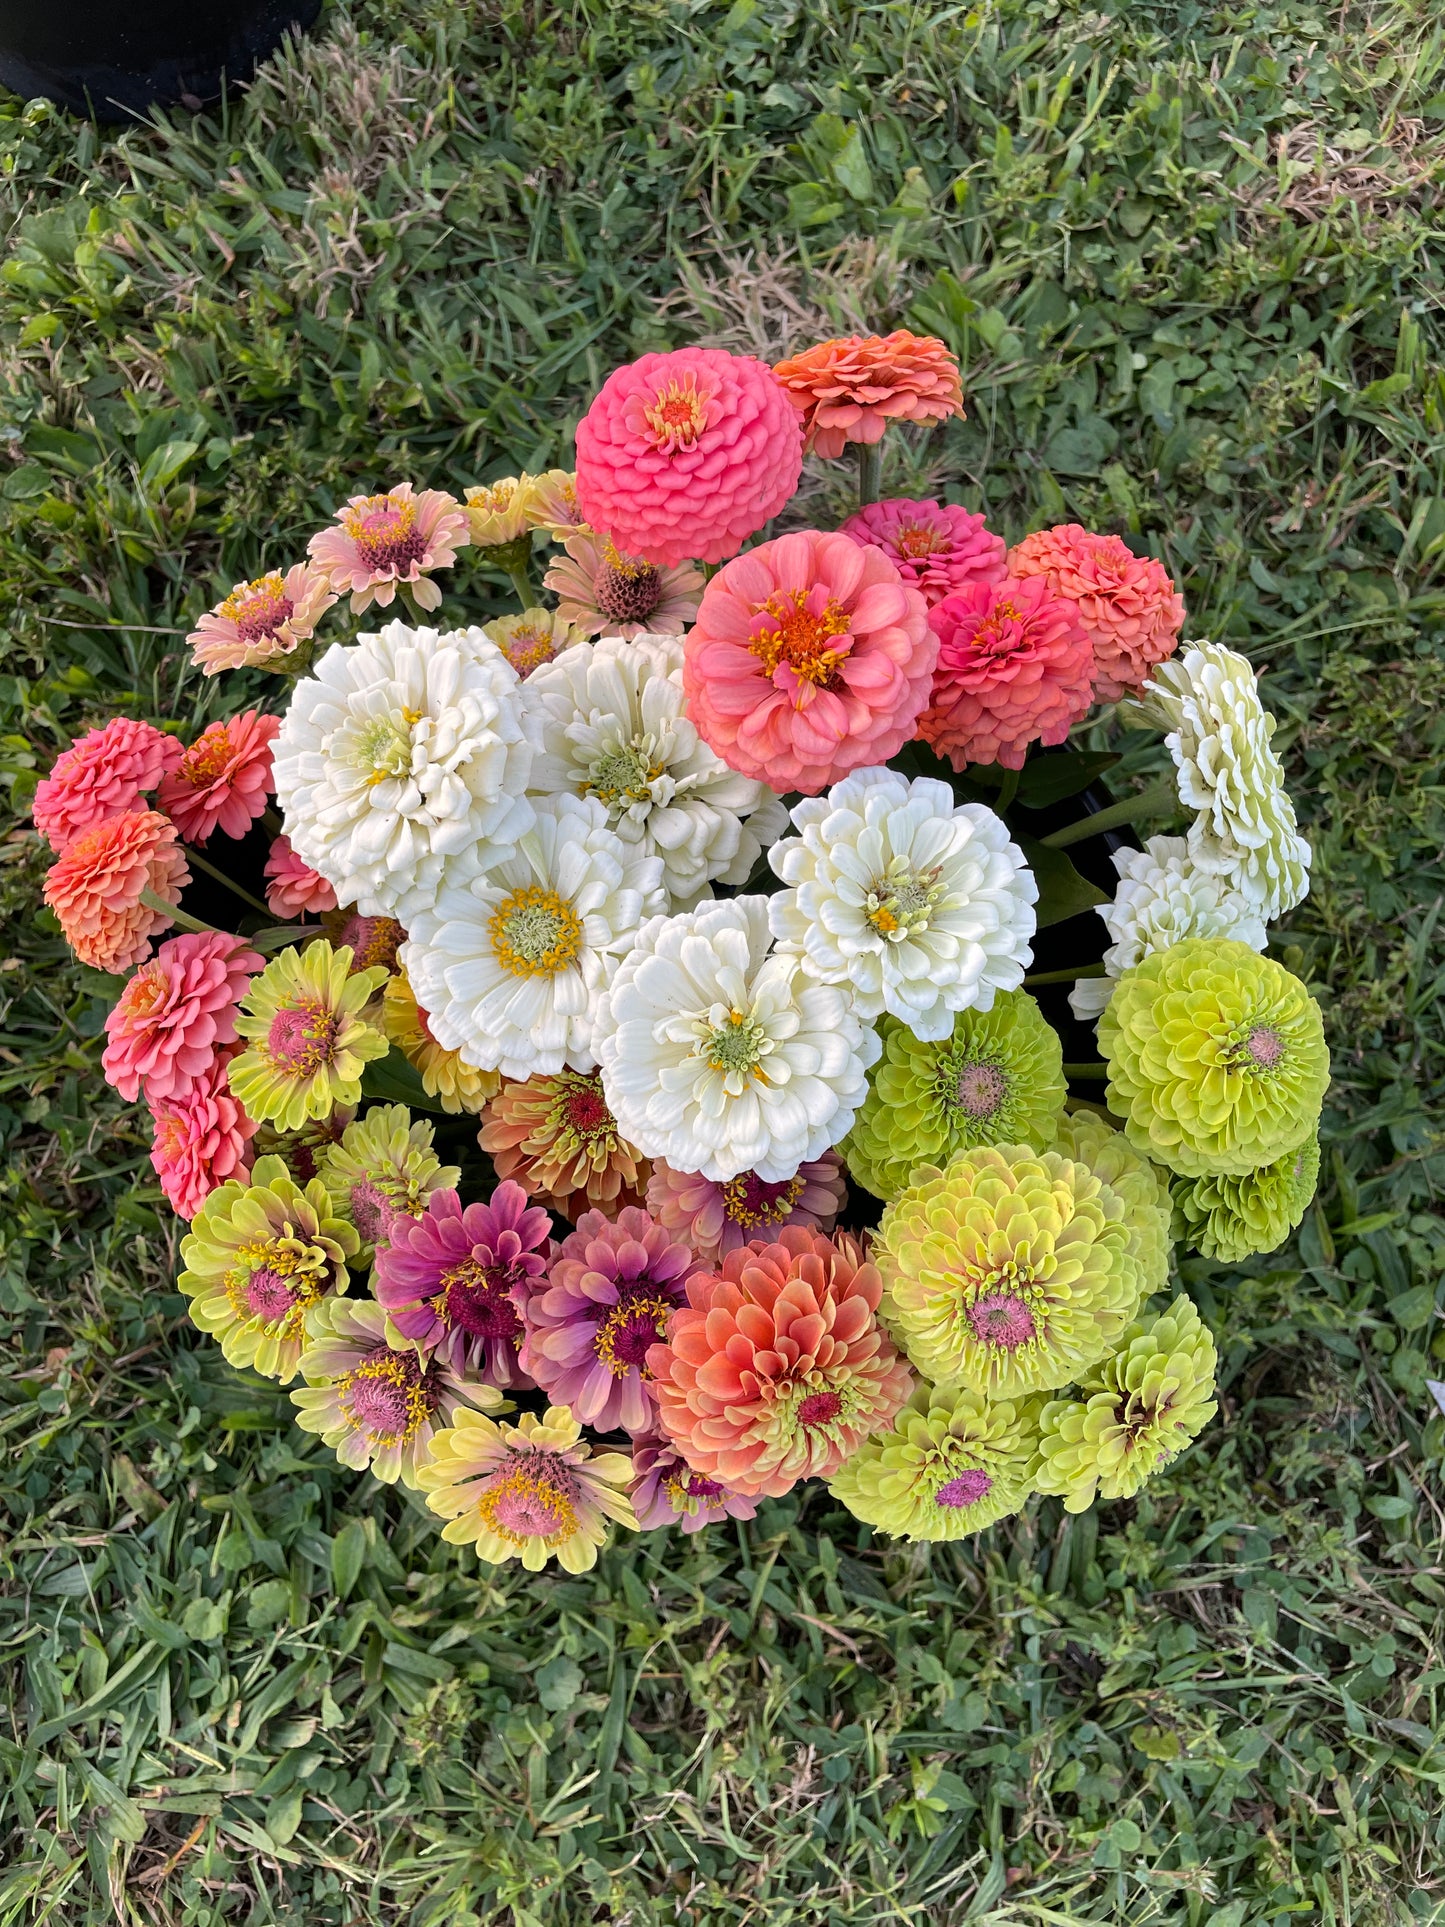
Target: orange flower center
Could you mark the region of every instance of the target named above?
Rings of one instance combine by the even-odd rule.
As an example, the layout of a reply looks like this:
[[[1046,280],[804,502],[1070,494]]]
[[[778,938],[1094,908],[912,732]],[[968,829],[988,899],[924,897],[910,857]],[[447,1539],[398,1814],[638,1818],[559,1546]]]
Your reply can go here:
[[[910,558],[918,558],[942,552],[949,546],[947,535],[935,528],[922,525],[905,525],[899,529],[895,538],[895,546],[900,553]]]
[[[142,1019],[148,1017],[165,998],[168,986],[167,974],[158,966],[153,964],[137,972],[126,988],[124,999],[127,1017]]]
[[[181,779],[197,787],[215,782],[225,773],[235,754],[225,723],[217,723],[210,726],[183,757],[177,772]]]
[[[785,663],[799,683],[828,688],[835,682],[837,667],[852,640],[849,617],[837,600],[825,600],[822,588],[776,592],[756,615],[749,650],[758,658],[769,678]],[[842,638],[846,646],[833,647]]]
[[[342,525],[356,546],[360,562],[365,569],[376,574],[394,574],[423,561],[427,552],[426,539],[416,525],[416,506],[408,501],[395,502],[389,495],[371,497],[360,505],[342,513]]]
[[[682,383],[670,381],[642,411],[649,437],[660,452],[667,454],[692,448],[707,425],[706,397],[698,393],[694,377],[690,373]]]
[[[294,612],[294,603],[285,593],[283,579],[278,571],[249,583],[226,598],[219,608],[220,617],[235,623],[240,641],[248,644],[272,638]]]

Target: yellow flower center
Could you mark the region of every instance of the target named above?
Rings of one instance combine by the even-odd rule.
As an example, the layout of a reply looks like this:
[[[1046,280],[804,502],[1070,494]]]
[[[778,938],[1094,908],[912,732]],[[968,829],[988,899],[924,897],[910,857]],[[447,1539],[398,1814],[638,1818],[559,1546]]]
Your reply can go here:
[[[235,754],[225,723],[211,724],[183,757],[177,771],[179,778],[197,787],[210,784],[223,775]]]
[[[235,623],[240,641],[247,644],[272,637],[294,613],[294,603],[285,593],[283,577],[278,570],[248,583],[228,596],[219,607],[220,618]]]
[[[749,648],[771,678],[781,663],[787,663],[800,683],[829,686],[847,650],[830,647],[838,638],[851,638],[850,619],[837,600],[829,600],[820,608],[810,606],[822,600],[819,590],[778,592],[771,596],[755,618]]]
[[[336,1400],[347,1423],[377,1447],[398,1446],[408,1443],[433,1414],[436,1402],[426,1383],[424,1373],[416,1354],[379,1348],[335,1380]]]
[[[901,867],[898,874],[875,880],[868,896],[865,911],[865,918],[880,936],[901,938],[915,931],[927,930],[932,910],[941,893],[936,871],[914,874]]]
[[[502,969],[520,977],[555,974],[575,962],[582,948],[583,925],[572,906],[555,892],[534,884],[514,890],[494,911],[487,925],[493,954]]]

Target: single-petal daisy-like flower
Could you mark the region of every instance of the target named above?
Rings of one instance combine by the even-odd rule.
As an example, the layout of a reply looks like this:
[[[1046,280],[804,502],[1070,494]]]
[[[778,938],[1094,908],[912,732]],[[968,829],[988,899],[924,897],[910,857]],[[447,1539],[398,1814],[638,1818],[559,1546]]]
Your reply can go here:
[[[529,527],[545,532],[552,540],[559,541],[585,525],[577,497],[575,471],[552,469],[538,476],[524,478],[525,513]]]
[[[564,1070],[551,1075],[504,1083],[488,1104],[478,1139],[481,1148],[491,1157],[498,1179],[515,1179],[530,1195],[564,1217],[575,1219],[580,1209],[603,1208],[615,1214],[621,1207],[641,1205],[650,1170],[649,1162],[621,1135],[603,1090],[599,1073]]]
[[[387,1039],[398,1048],[417,1071],[427,1095],[437,1098],[446,1112],[479,1114],[488,1100],[495,1096],[502,1085],[499,1072],[479,1070],[436,1041],[426,1014],[416,1000],[405,972],[399,969],[388,979],[383,993],[382,1024]]]
[[[151,1161],[171,1208],[184,1219],[192,1220],[211,1193],[229,1179],[241,1178],[246,1171],[250,1141],[257,1128],[230,1092],[227,1077],[229,1051],[221,1050],[212,1057],[209,1068],[163,1097],[147,1094],[154,1130]]]
[[[183,745],[145,721],[116,716],[102,728],[87,732],[57,757],[48,775],[39,782],[31,809],[35,827],[60,855],[82,834],[109,819],[140,808],[143,793],[153,790],[182,757]]]
[[[358,1256],[362,1263],[369,1261],[376,1248],[389,1242],[397,1218],[417,1219],[435,1191],[454,1189],[460,1176],[460,1168],[442,1164],[433,1149],[434,1127],[425,1120],[413,1121],[405,1104],[378,1106],[347,1126],[338,1142],[321,1148],[316,1158],[317,1174],[325,1184],[337,1213],[353,1225],[361,1242]]]
[[[751,1170],[768,1182],[791,1180],[803,1163],[818,1159],[847,1129],[866,1088],[866,1073],[880,1047],[843,990],[813,982],[795,956],[769,954],[766,899],[749,895],[647,923],[638,934],[598,1005],[595,1037],[605,1091],[620,1128],[645,1155],[723,1181]]]
[[[714,564],[737,554],[744,541],[782,508],[796,491],[801,469],[802,443],[798,417],[785,391],[765,363],[717,349],[691,348],[649,354],[612,372],[576,430],[578,502],[588,525],[613,539],[622,550],[669,568],[690,558]]]
[[[468,488],[465,493],[467,521],[473,546],[480,549],[505,548],[528,536],[532,525],[529,516],[531,478],[525,475],[502,478],[490,484]]]
[[[715,1268],[727,1254],[753,1239],[773,1239],[784,1226],[793,1225],[824,1233],[831,1232],[847,1196],[838,1153],[828,1149],[817,1159],[803,1163],[790,1179],[768,1181],[753,1171],[745,1171],[725,1182],[674,1169],[662,1160],[655,1164],[647,1188],[647,1209],[664,1227],[685,1241],[704,1264]]]
[[[365,1009],[387,976],[381,966],[351,975],[351,953],[316,938],[301,952],[293,946],[279,953],[251,983],[235,1021],[237,1034],[250,1042],[230,1066],[230,1087],[252,1117],[287,1131],[298,1131],[309,1119],[324,1119],[337,1105],[357,1105],[365,1064],[386,1054],[389,1045]]]
[[[491,620],[486,631],[522,680],[572,647],[587,640],[588,630],[567,620],[558,612],[538,607]]]
[[[131,976],[106,1020],[107,1044],[101,1061],[105,1078],[128,1100],[135,1101],[143,1083],[148,1099],[168,1097],[210,1070],[217,1048],[236,1042],[235,1012],[253,974],[263,968],[263,959],[242,939],[220,931],[182,935],[169,940]]]
[[[861,546],[842,534],[806,530],[763,543],[721,569],[708,585],[685,647],[684,685],[689,713],[705,742],[730,766],[780,792],[795,789],[813,795],[856,768],[886,762],[911,738],[930,692],[939,647],[923,599],[880,549]]]
[[[190,1316],[199,1329],[217,1337],[228,1362],[286,1382],[295,1376],[306,1340],[306,1314],[330,1294],[346,1293],[348,1282],[346,1260],[357,1252],[357,1234],[334,1214],[324,1186],[314,1179],[302,1189],[291,1179],[279,1157],[261,1157],[246,1180],[229,1180],[207,1197],[180,1248],[184,1267],[177,1286],[190,1300]]]
[[[194,663],[209,675],[244,667],[276,667],[303,642],[311,638],[322,615],[338,600],[323,572],[303,563],[234,585],[229,595],[202,618],[188,637]]]
[[[905,581],[919,590],[930,608],[971,583],[999,581],[1006,575],[1006,543],[986,527],[984,515],[932,500],[919,501],[897,498],[866,505],[841,525],[841,532],[860,544],[880,548],[896,566]]]
[[[415,914],[401,958],[436,1038],[472,1062],[517,1079],[595,1067],[594,1036],[601,992],[642,921],[664,907],[661,860],[625,843],[608,825],[606,811],[596,799],[560,795],[537,799],[535,820],[515,858],[472,877],[444,882],[432,905]]]
[[[1031,1470],[1038,1446],[1038,1400],[991,1399],[962,1385],[940,1386],[920,1384],[889,1430],[867,1439],[830,1480],[830,1492],[859,1520],[903,1539],[928,1542],[959,1540],[1019,1511],[1034,1489]]]
[[[1095,698],[1113,701],[1144,683],[1152,668],[1175,651],[1185,618],[1185,606],[1164,566],[1152,558],[1136,556],[1119,536],[1094,534],[1075,523],[1034,532],[1008,552],[1008,572],[1017,578],[1042,576],[1053,594],[1074,603],[1093,650]]]
[[[265,865],[265,901],[272,914],[284,918],[323,914],[336,909],[338,901],[333,886],[302,860],[292,847],[290,839],[283,834],[273,840]]]
[[[674,1443],[694,1470],[747,1497],[783,1495],[802,1477],[830,1477],[870,1434],[889,1425],[913,1389],[913,1376],[875,1316],[882,1290],[878,1272],[846,1233],[833,1239],[790,1226],[773,1242],[756,1241],[727,1255],[718,1274],[698,1273],[687,1281],[687,1306],[672,1315],[665,1340],[649,1352],[661,1431]]]
[[[406,938],[406,931],[398,921],[391,917],[366,915],[351,907],[326,913],[322,920],[324,934],[334,949],[347,948],[352,952],[351,973],[379,966],[393,973],[399,968],[398,959],[400,947]]]
[[[433,901],[449,863],[460,855],[481,867],[510,855],[532,819],[524,795],[533,752],[524,732],[516,673],[482,628],[440,633],[393,622],[351,645],[334,644],[295,690],[275,748],[275,782],[287,833],[300,857],[334,885],[339,901],[410,924],[411,912]]]
[[[272,787],[272,744],[281,725],[277,717],[252,710],[230,719],[211,723],[185,752],[176,768],[161,778],[156,803],[175,822],[183,838],[202,847],[218,828],[227,837],[240,838],[263,812]]]
[[[662,860],[662,884],[676,906],[692,902],[714,880],[734,885],[746,883],[764,843],[779,833],[787,818],[772,790],[735,772],[707,747],[684,712],[682,642],[674,637],[642,635],[630,641],[612,636],[573,648],[531,677],[522,701],[539,746],[530,777],[531,793],[594,796],[606,810],[608,823],[625,843]]]
[[[774,372],[799,411],[806,431],[806,447],[824,457],[839,458],[847,444],[880,442],[890,420],[931,424],[964,412],[958,360],[942,341],[899,329],[886,336],[853,336],[831,339],[776,364]]]
[[[1317,1187],[1320,1159],[1319,1140],[1313,1133],[1300,1146],[1267,1165],[1240,1176],[1210,1176],[1175,1180],[1171,1188],[1176,1221],[1185,1240],[1203,1255],[1224,1263],[1237,1263],[1251,1256],[1276,1250],[1300,1223]]]
[[[1140,1266],[1140,1300],[1168,1287],[1173,1236],[1167,1176],[1132,1147],[1127,1139],[1096,1111],[1081,1107],[1058,1118],[1052,1149],[1061,1156],[1084,1165],[1124,1201],[1132,1252]]]
[[[544,587],[559,596],[556,617],[591,635],[603,633],[628,638],[644,634],[682,634],[696,615],[705,581],[701,573],[689,565],[666,567],[622,553],[610,539],[583,527],[563,537],[564,554],[553,559],[544,577]]]
[[[710,1524],[725,1518],[748,1520],[756,1515],[756,1500],[728,1489],[715,1479],[694,1471],[670,1442],[656,1434],[634,1439],[632,1449],[633,1476],[629,1489],[640,1529],[649,1530],[678,1525],[684,1534],[693,1534]]]
[[[636,1529],[636,1516],[623,1490],[632,1477],[631,1459],[624,1453],[595,1448],[581,1440],[579,1424],[565,1411],[549,1408],[541,1419],[524,1413],[515,1425],[499,1425],[488,1417],[463,1407],[455,1413],[452,1426],[432,1438],[429,1461],[418,1468],[417,1480],[432,1511],[448,1521],[440,1535],[449,1542],[474,1544],[481,1559],[497,1565],[518,1557],[527,1571],[540,1571],[553,1556],[568,1573],[590,1571],[606,1539],[609,1520]]]
[[[779,948],[799,953],[807,972],[823,982],[849,985],[860,1015],[873,1019],[887,1011],[928,1042],[949,1036],[957,1011],[990,1008],[997,992],[1018,989],[1031,958],[1039,886],[1001,818],[981,803],[957,804],[949,785],[926,778],[911,780],[885,767],[855,771],[819,798],[800,801],[790,813],[800,835],[773,844],[768,862],[788,888],[769,899],[770,924]]]
[[[128,969],[146,957],[151,937],[171,926],[174,920],[154,903],[175,906],[191,877],[174,823],[154,810],[136,810],[105,818],[72,840],[45,877],[44,898],[59,922],[67,942],[81,962],[111,975]]]
[[[435,1191],[418,1219],[395,1219],[389,1244],[377,1253],[372,1289],[403,1337],[424,1349],[435,1349],[459,1370],[465,1365],[499,1388],[529,1383],[517,1360],[524,1333],[522,1305],[548,1267],[551,1223],[547,1211],[530,1205],[521,1186],[507,1181],[498,1186],[489,1202],[462,1206],[455,1190]]]
[[[308,555],[335,595],[349,594],[352,614],[362,614],[374,602],[383,609],[391,604],[399,588],[404,588],[419,609],[430,611],[441,605],[441,590],[429,577],[432,571],[454,565],[457,550],[471,542],[467,511],[449,493],[428,490],[416,495],[410,483],[402,483],[383,494],[352,496],[333,524],[310,538]]]

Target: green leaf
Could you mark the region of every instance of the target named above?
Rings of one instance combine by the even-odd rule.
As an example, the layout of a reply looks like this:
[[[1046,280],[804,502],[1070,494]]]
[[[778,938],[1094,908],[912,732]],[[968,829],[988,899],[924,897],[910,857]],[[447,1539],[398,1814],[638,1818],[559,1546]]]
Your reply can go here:
[[[1418,1286],[1390,1299],[1387,1308],[1393,1321],[1405,1330],[1412,1331],[1424,1327],[1431,1319],[1435,1306],[1435,1290],[1429,1286]]]
[[[1035,839],[1015,831],[1014,836],[1038,883],[1037,925],[1041,929],[1066,920],[1108,900],[1108,896],[1079,873],[1065,852],[1052,849]]]
[[[1097,416],[1086,420],[1077,427],[1058,430],[1050,438],[1043,452],[1044,464],[1057,474],[1072,477],[1092,477],[1098,475],[1106,460],[1113,455],[1118,445],[1118,433],[1108,422]]]
[[[151,490],[159,490],[167,486],[199,451],[199,444],[192,441],[172,441],[164,444],[146,458],[141,471],[142,482]]]
[[[540,1668],[536,1675],[539,1700],[545,1709],[556,1712],[565,1712],[580,1695],[584,1684],[584,1675],[574,1660],[560,1654]]]
[[[439,1099],[428,1096],[415,1068],[399,1050],[393,1047],[385,1057],[367,1064],[363,1075],[362,1092],[364,1097],[395,1103],[403,1103],[411,1108],[445,1114]]]
[[[338,1598],[343,1601],[351,1594],[364,1566],[367,1547],[365,1527],[361,1520],[351,1520],[335,1536],[332,1542],[330,1560],[333,1587]]]
[[[1119,754],[1109,752],[1071,752],[1066,754],[1038,756],[1027,763],[1021,775],[1016,801],[1030,809],[1041,809],[1075,795],[1085,789],[1097,778],[1120,761]]]
[[[25,464],[9,472],[0,486],[0,492],[7,500],[26,500],[44,495],[52,489],[52,478],[49,470],[38,464]]]

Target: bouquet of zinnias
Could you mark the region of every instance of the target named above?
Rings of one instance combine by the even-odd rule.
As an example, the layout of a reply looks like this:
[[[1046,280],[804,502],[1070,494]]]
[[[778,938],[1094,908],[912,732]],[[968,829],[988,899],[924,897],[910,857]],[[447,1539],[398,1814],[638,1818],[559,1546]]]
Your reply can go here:
[[[274,670],[279,700],[210,724],[190,746],[146,722],[118,717],[64,751],[35,795],[35,823],[57,853],[45,897],[80,959],[125,979],[106,1025],[105,1076],[151,1111],[159,1183],[189,1227],[178,1286],[230,1362],[292,1386],[298,1421],[351,1466],[406,1485],[485,1559],[586,1568],[612,1523],[693,1530],[816,1478],[868,1525],[917,1540],[960,1538],[1049,1492],[1073,1509],[1133,1493],[1213,1416],[1214,1344],[1187,1295],[1168,1296],[1174,1240],[1226,1261],[1274,1248],[1299,1220],[1314,1187],[1327,1058],[1315,1002],[1266,951],[1266,927],[1305,895],[1308,864],[1249,663],[1211,642],[1179,645],[1184,605],[1159,562],[1073,524],[1006,543],[965,506],[872,498],[888,421],[930,424],[962,410],[958,366],[941,343],[903,334],[828,342],[776,367],[710,349],[649,355],[611,374],[577,430],[575,471],[507,479],[454,496],[403,485],[350,500],[297,564],[235,587],[190,638],[204,671]],[[1086,787],[1047,755],[1103,701],[1165,731],[1176,780],[1041,834],[1039,809]],[[1111,943],[1065,968],[1031,972],[1045,869],[1097,900]],[[840,529],[767,533],[796,491],[805,449],[831,459],[858,449],[861,505]],[[515,584],[520,612],[474,627],[426,626],[463,548]],[[1116,894],[1088,893],[1064,849],[1142,814],[1184,810],[1188,833],[1115,848]],[[206,924],[182,903],[193,871],[235,890],[235,930]],[[1097,1022],[1100,1063],[1064,1064],[1059,1027]],[[1072,1007],[1050,1022],[1029,989],[1067,983]],[[323,647],[316,630],[344,600],[361,623]],[[491,1171],[466,1197],[447,1148]],[[531,572],[549,544],[544,607]]]

